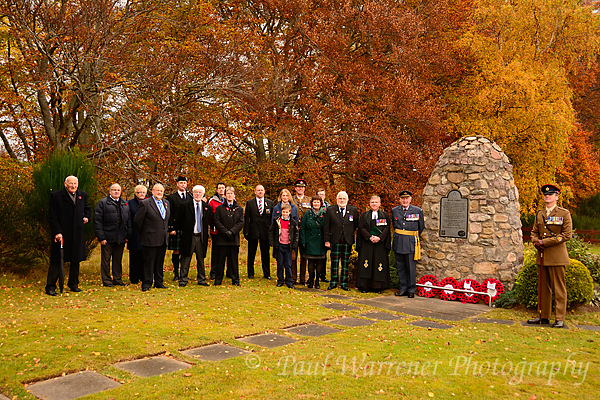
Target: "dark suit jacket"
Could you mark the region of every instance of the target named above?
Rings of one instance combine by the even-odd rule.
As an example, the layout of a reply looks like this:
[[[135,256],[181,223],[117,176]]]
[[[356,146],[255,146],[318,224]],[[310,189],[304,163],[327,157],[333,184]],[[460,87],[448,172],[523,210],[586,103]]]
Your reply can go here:
[[[196,202],[193,200],[182,203],[179,209],[179,214],[176,220],[177,223],[174,229],[182,231],[180,246],[180,253],[184,256],[191,256],[192,240],[194,233],[194,228],[196,224],[195,213]],[[208,240],[209,226],[212,210],[207,202],[202,201],[200,202],[201,214],[201,238],[203,246],[203,254],[206,256]]]
[[[244,226],[244,210],[234,201],[232,207],[228,207],[226,199],[225,202],[217,208],[214,214],[213,222],[218,234],[213,237],[213,245],[230,246],[240,246],[240,239],[239,234],[242,230]],[[233,238],[230,240],[224,233],[230,230],[233,234]]]
[[[132,233],[127,245],[129,250],[136,250],[138,251],[143,250],[142,246],[140,242],[140,234],[133,222],[139,206],[140,202],[136,197],[127,201],[129,206],[132,230]]]
[[[171,212],[169,220],[169,231],[176,230],[176,226],[177,224],[176,220],[179,215],[179,209],[182,204],[189,202],[193,199],[193,194],[186,190],[186,198],[185,203],[181,198],[178,191],[167,196],[166,197],[167,201],[171,204]]]
[[[243,231],[244,237],[248,240],[254,240],[258,239],[266,241],[269,240],[269,228],[271,224],[271,216],[273,211],[274,205],[273,201],[264,198],[264,208],[262,216],[259,213],[256,196],[246,203],[244,219],[245,224]]]
[[[338,205],[329,206],[325,214],[324,227],[324,242],[329,242],[332,246],[342,240],[342,237],[347,244],[354,244],[354,235],[359,223],[359,215],[356,207],[349,205],[346,206],[346,212],[343,218]]]
[[[63,253],[65,262],[78,262],[86,260],[85,239],[83,218],[85,217],[91,220],[91,208],[87,201],[87,193],[77,190],[75,194],[76,200],[74,204],[72,198],[65,187],[61,190],[51,193],[49,207],[49,219],[51,238],[53,244],[51,248],[51,264],[58,264],[60,261],[60,244],[54,242],[54,237],[60,232],[63,236]]]
[[[141,237],[140,241],[143,246],[152,247],[156,247],[168,244],[168,223],[170,215],[170,205],[168,201],[161,199],[166,210],[166,216],[164,220],[162,218],[153,197],[149,197],[141,202],[140,203],[134,219],[134,224],[140,233]]]

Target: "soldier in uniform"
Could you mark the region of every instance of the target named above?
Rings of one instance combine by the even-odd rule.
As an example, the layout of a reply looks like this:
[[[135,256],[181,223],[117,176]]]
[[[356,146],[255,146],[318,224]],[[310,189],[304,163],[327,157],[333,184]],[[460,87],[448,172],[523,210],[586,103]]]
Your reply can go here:
[[[180,260],[180,254],[179,254],[181,238],[181,231],[177,231],[175,228],[179,214],[179,208],[184,203],[192,200],[193,196],[187,189],[187,178],[183,176],[179,176],[176,180],[178,190],[166,197],[172,208],[171,210],[169,222],[169,239],[168,250],[172,250],[172,260],[174,272],[174,281],[178,281],[180,278],[179,274]]]
[[[424,228],[424,218],[422,209],[410,204],[412,199],[412,193],[408,190],[403,190],[399,193],[401,206],[397,206],[392,209],[392,217],[394,229],[393,243],[392,247],[395,253],[396,265],[399,278],[399,291],[394,294],[397,296],[407,296],[412,299],[416,290],[416,263],[421,257],[420,235]]]
[[[563,328],[566,311],[567,299],[567,292],[565,280],[565,266],[570,262],[565,242],[572,238],[572,219],[569,211],[557,205],[560,192],[559,188],[553,185],[548,184],[541,187],[546,208],[538,212],[531,234],[531,239],[538,252],[536,263],[540,266],[538,288],[539,294],[538,311],[539,317],[526,321],[530,324],[549,324],[552,308],[552,294],[555,298],[556,320],[552,327],[557,328]]]

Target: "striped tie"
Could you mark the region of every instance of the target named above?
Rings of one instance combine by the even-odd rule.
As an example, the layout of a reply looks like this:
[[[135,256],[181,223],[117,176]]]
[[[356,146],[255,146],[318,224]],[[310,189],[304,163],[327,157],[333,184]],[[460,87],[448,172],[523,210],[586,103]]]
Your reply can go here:
[[[259,206],[258,204],[259,214],[262,215],[263,213],[263,206],[262,199],[259,199]]]

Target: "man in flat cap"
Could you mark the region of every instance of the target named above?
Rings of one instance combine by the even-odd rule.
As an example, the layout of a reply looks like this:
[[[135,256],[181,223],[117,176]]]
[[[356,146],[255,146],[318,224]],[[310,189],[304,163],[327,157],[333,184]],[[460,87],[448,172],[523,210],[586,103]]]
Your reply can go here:
[[[531,233],[531,239],[538,252],[536,263],[538,264],[538,317],[527,321],[530,324],[548,324],[552,311],[552,294],[555,299],[556,319],[552,327],[557,328],[563,328],[566,313],[567,297],[567,290],[565,280],[565,266],[570,262],[565,242],[572,238],[572,219],[569,211],[557,205],[560,192],[559,188],[554,185],[547,184],[541,187],[546,207],[538,212]]]
[[[392,247],[395,253],[396,265],[399,278],[399,291],[394,294],[397,296],[407,296],[412,299],[416,290],[416,263],[421,257],[420,235],[424,228],[424,217],[422,209],[411,204],[412,198],[412,193],[408,190],[403,190],[399,193],[400,201],[400,206],[397,206],[392,209],[392,217],[394,228],[393,246]]]
[[[307,185],[307,181],[304,179],[297,179],[294,184],[295,192],[290,201],[297,207],[299,220],[298,223],[299,230],[302,230],[301,223],[304,213],[311,209],[311,198],[305,195]],[[299,276],[299,283],[305,286],[306,278],[307,260],[303,254],[297,254],[295,259],[292,262],[292,277],[294,281],[294,284],[298,283],[298,274]],[[298,262],[298,258],[300,258],[300,269],[299,274],[297,268]]]
[[[175,228],[179,214],[179,208],[184,203],[192,200],[193,196],[187,189],[187,178],[183,176],[179,176],[176,180],[177,187],[177,191],[167,196],[168,201],[171,206],[171,210],[169,222],[169,239],[168,250],[172,250],[172,260],[174,272],[174,281],[178,281],[180,278],[179,269],[180,271],[180,253],[181,231],[176,230]]]

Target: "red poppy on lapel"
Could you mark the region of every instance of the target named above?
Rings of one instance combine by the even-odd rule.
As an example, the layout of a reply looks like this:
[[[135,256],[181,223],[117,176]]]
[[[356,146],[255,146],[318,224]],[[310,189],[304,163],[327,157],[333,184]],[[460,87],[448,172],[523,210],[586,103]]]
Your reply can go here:
[[[83,197],[79,196],[78,195],[78,199],[81,199]]]

